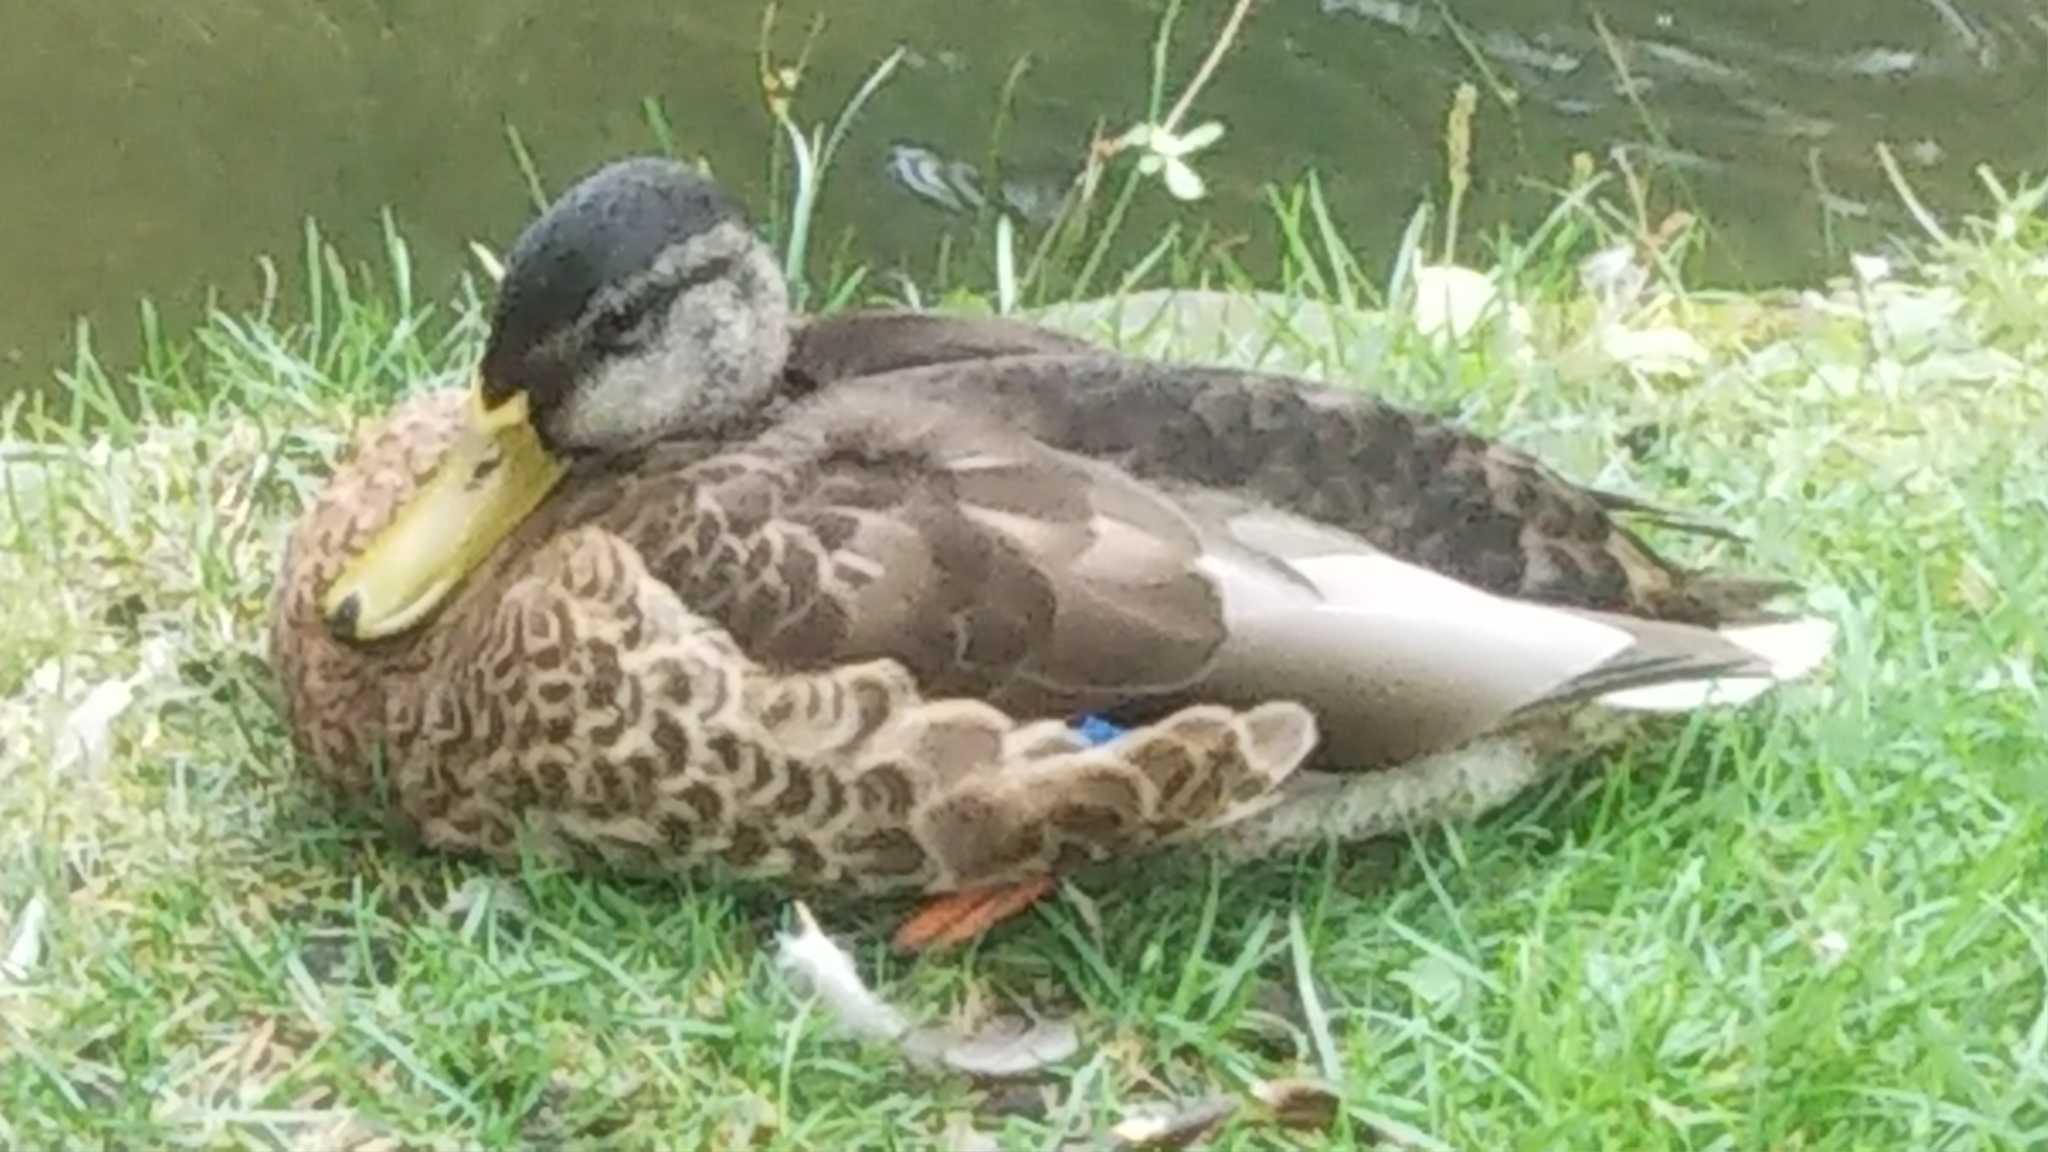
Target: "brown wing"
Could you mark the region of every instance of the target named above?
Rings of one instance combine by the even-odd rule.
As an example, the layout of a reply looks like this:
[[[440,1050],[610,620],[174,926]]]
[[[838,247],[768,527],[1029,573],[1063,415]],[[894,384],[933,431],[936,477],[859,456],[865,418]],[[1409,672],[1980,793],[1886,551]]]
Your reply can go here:
[[[1704,624],[1768,618],[1761,605],[1788,589],[1784,582],[1687,571],[1659,557],[1626,523],[1631,518],[1690,533],[1723,536],[1713,528],[1630,498],[1573,484],[1532,458],[1430,416],[1406,412],[1361,394],[1253,372],[1160,364],[1123,357],[1074,337],[1013,319],[869,311],[811,320],[795,336],[789,373],[799,389],[852,378],[898,372],[934,394],[999,401],[1007,414],[1059,448],[1113,458],[1140,476],[1237,488],[1282,508],[1356,533],[1388,552],[1499,593],[1572,606]]]
[[[1252,372],[1155,363],[1096,352],[1006,357],[972,365],[940,364],[898,372],[892,381],[938,400],[975,406],[1057,448],[1115,464],[1144,480],[1230,490],[1357,535],[1390,554],[1497,593],[1551,603],[1700,624],[1749,617],[1779,585],[1693,574],[1660,558],[1622,522],[1615,499],[1573,483],[1529,456],[1434,417],[1404,411],[1362,393]]]
[[[1200,540],[1174,502],[1113,468],[1058,452],[989,420],[886,385],[870,388],[841,384],[746,448],[674,470],[654,460],[624,479],[603,522],[645,555],[650,569],[696,610],[717,617],[751,656],[777,668],[811,668],[884,656],[904,663],[928,693],[970,695],[1029,712],[1062,712],[1071,707],[1168,692],[1200,680],[1225,634],[1218,591],[1199,569]]]

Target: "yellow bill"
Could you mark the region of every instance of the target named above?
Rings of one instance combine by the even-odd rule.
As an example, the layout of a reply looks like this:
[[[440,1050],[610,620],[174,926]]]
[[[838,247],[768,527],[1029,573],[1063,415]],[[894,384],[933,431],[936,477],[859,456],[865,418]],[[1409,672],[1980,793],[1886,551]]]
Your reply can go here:
[[[483,405],[480,388],[472,393],[472,424],[459,435],[430,479],[338,577],[323,598],[322,613],[331,632],[345,640],[373,640],[404,633],[426,618],[539,504],[567,470],[543,445],[529,422],[527,399],[522,392],[492,409]]]

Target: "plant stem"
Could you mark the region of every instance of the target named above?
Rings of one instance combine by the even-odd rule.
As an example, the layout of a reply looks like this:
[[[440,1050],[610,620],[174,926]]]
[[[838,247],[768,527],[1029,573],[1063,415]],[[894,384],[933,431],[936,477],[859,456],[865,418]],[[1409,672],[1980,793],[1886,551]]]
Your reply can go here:
[[[1229,46],[1234,42],[1255,0],[1237,0],[1216,40],[1192,79],[1161,125],[1170,134],[1190,110],[1195,99],[1213,76]]]

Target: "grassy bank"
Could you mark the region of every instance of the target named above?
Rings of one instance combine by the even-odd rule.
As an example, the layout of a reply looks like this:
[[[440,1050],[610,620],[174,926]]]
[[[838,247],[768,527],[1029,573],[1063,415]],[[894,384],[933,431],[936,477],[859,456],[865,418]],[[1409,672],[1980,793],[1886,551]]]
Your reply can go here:
[[[1537,450],[1576,477],[1713,515],[1751,540],[1723,558],[1799,578],[1844,634],[1832,671],[1752,712],[1708,719],[1574,769],[1494,818],[1385,845],[1225,871],[1196,856],[1079,878],[1059,900],[970,954],[903,965],[879,947],[892,907],[819,908],[884,992],[920,1014],[971,1021],[1016,1002],[1077,1017],[1083,1053],[1029,1092],[907,1072],[894,1055],[845,1040],[789,989],[772,961],[784,906],[775,891],[497,871],[413,852],[364,815],[340,812],[301,779],[275,713],[262,649],[270,578],[284,529],[355,426],[407,390],[457,383],[481,339],[480,291],[417,301],[397,241],[369,277],[312,243],[309,296],[253,315],[217,316],[189,341],[156,339],[131,379],[81,359],[62,405],[7,414],[0,557],[0,1145],[27,1148],[971,1147],[968,1128],[1031,1149],[1101,1132],[1136,1105],[1305,1072],[1333,1075],[1346,1096],[1345,1138],[1424,1148],[2021,1148],[2048,1143],[2048,715],[2040,693],[2048,556],[2048,233],[2036,193],[1987,196],[1986,216],[1809,292],[1753,297],[1689,290],[1652,254],[1680,251],[1655,220],[1574,195],[1535,236],[1494,246],[1503,302],[1458,340],[1427,319],[1445,279],[1347,252],[1304,195],[1275,202],[1286,263],[1261,296],[1226,262],[1165,243],[1118,279],[1085,262],[1084,289],[1206,282],[1233,290],[1161,314],[1156,296],[1058,308],[1061,323],[1165,355],[1292,368],[1445,411]],[[1244,1125],[1216,1147],[1276,1147],[1282,1136]],[[870,300],[877,285],[843,276],[822,298]],[[958,307],[1019,298],[1009,280]]]

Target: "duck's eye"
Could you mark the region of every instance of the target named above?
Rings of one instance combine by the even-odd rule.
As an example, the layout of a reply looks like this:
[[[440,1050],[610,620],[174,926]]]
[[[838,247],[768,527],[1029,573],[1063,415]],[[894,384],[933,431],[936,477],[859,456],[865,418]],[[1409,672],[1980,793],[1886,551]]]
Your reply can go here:
[[[614,353],[632,351],[644,346],[654,334],[660,318],[660,311],[645,301],[625,301],[601,313],[594,321],[591,330],[591,340],[599,349]]]

